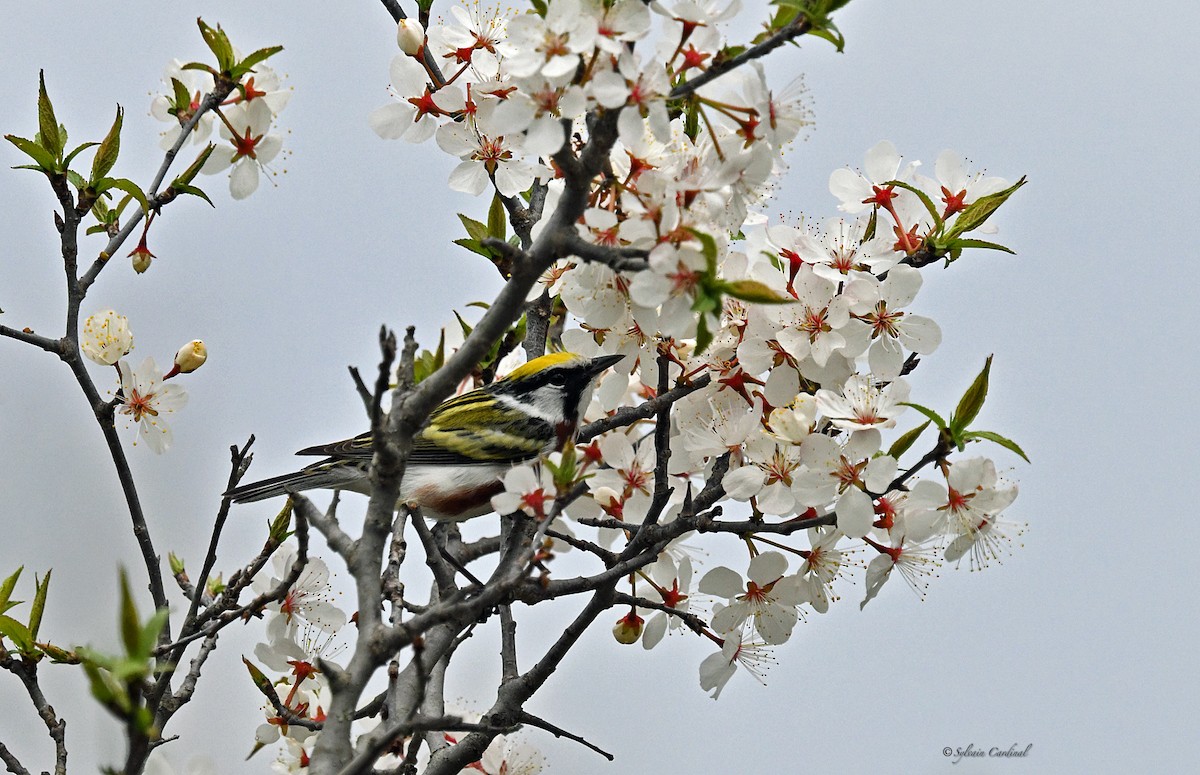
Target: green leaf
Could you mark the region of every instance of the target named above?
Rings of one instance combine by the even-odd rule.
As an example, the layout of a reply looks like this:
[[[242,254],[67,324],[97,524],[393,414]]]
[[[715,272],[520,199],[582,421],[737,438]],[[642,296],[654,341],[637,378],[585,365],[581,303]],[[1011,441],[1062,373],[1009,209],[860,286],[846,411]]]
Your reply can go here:
[[[48,571],[43,579],[37,580],[35,575],[36,590],[33,602],[30,616],[28,626],[32,639],[36,640],[43,615],[52,571]]]
[[[65,138],[60,131],[60,126],[56,118],[53,107],[45,86],[44,71],[39,71],[39,89],[38,108],[39,130],[43,146],[56,160],[61,159],[65,143]]]
[[[211,206],[215,208],[215,205],[205,192],[199,188],[191,185],[181,184],[173,184],[170,188],[180,195],[190,195],[198,197],[204,200]]]
[[[928,418],[940,429],[947,429],[947,424],[935,411],[921,405],[909,402],[900,402],[900,404],[914,409]]]
[[[977,416],[986,398],[992,357],[988,355],[984,367],[961,398],[951,418],[950,429],[953,436],[957,439],[961,434]]]
[[[271,699],[278,699],[278,696],[270,679],[266,676],[264,672],[258,668],[245,657],[243,655],[242,660],[251,676],[252,680],[261,693]]]
[[[11,575],[4,580],[0,585],[0,606],[4,606],[8,604],[10,597],[23,570],[23,566],[21,566]]]
[[[215,144],[209,143],[200,153],[188,168],[176,177],[171,185],[179,191],[180,186],[191,184],[211,155],[215,149]]]
[[[86,142],[78,146],[74,149],[64,158],[62,166],[64,168],[68,167],[77,155],[88,148],[100,145],[98,142],[90,141],[92,142]]]
[[[192,96],[187,87],[178,79],[172,77],[171,82],[173,93],[173,108],[176,110],[190,106]]]
[[[9,134],[5,138],[37,163],[39,169],[49,174],[58,171],[58,165],[54,156],[37,142]]]
[[[959,214],[944,237],[951,242],[964,233],[974,230],[983,224],[993,212],[997,209],[1017,190],[1027,182],[1027,178],[1022,176],[1015,184],[999,192],[979,198]]]
[[[893,458],[898,459],[906,452],[910,449],[920,435],[929,425],[931,421],[927,421],[903,434],[889,448],[888,455]]]
[[[138,647],[141,625],[135,602],[128,584],[127,575],[122,567],[119,574],[120,592],[119,627],[123,644],[127,653],[132,654]]]
[[[233,48],[227,36],[219,25],[215,29],[198,18],[197,22],[203,38],[217,60],[219,70],[227,74],[235,66]]]
[[[235,69],[239,76],[248,72],[256,65],[262,62],[283,50],[283,46],[277,45],[263,48],[251,53],[238,63]]]
[[[926,208],[933,220],[936,228],[940,229],[943,224],[943,221],[936,206],[926,193],[918,188],[898,180],[891,180],[883,185],[899,187],[915,194]]]
[[[1028,457],[1017,443],[999,434],[988,431],[969,431],[961,435],[964,441],[971,440],[986,440],[991,441],[1015,453],[1027,462],[1031,462]]]
[[[717,266],[718,250],[716,240],[709,234],[693,229],[688,230],[701,242],[702,248],[702,252],[706,261],[706,270],[709,275],[715,277],[717,270]]]
[[[101,143],[93,161],[91,176],[93,180],[104,177],[116,163],[120,150],[120,136],[123,120],[123,110],[118,104],[114,121],[107,135]]]
[[[488,213],[487,232],[490,237],[502,240],[506,239],[507,213],[505,209],[499,193],[496,193],[493,198]]]
[[[730,296],[748,302],[764,304],[782,304],[793,303],[797,300],[787,295],[780,294],[765,284],[755,280],[745,279],[735,281],[721,282],[721,289]]]
[[[960,238],[955,240],[946,247],[949,249],[959,251],[964,248],[978,248],[996,250],[1015,255],[1015,251],[1007,247],[1000,244],[978,239],[968,238]]]
[[[463,247],[474,253],[481,255],[490,259],[493,257],[493,251],[485,247],[477,240],[466,238],[461,238],[453,240],[453,244]]]
[[[872,209],[872,210],[860,244],[867,242],[874,238],[877,230],[877,218],[878,208],[876,207]]]
[[[77,172],[73,170],[66,170],[66,176],[69,183],[74,186],[77,190],[82,191],[88,187],[88,182]]]
[[[148,661],[152,656],[157,644],[159,635],[167,623],[169,616],[169,609],[162,608],[156,610],[141,630],[137,645],[138,650],[130,655],[140,660]]]
[[[114,188],[121,190],[128,194],[138,201],[141,206],[144,213],[148,214],[150,210],[147,198],[140,188],[133,181],[122,178],[102,178],[99,180],[94,180],[92,184],[96,192],[101,193],[109,189]]]
[[[7,638],[22,652],[28,652],[34,649],[34,641],[28,628],[18,621],[6,615],[0,615],[0,636]]]
[[[711,342],[713,338],[712,334],[709,332],[705,316],[701,315],[698,320],[697,327],[695,355],[703,352]]]
[[[213,76],[214,78],[218,78],[222,75],[218,70],[206,64],[198,62],[190,62],[181,66],[181,70],[196,70],[206,72]]]
[[[460,213],[459,212],[458,216],[466,229],[469,237],[479,242],[481,242],[489,237],[488,225],[474,220]]]

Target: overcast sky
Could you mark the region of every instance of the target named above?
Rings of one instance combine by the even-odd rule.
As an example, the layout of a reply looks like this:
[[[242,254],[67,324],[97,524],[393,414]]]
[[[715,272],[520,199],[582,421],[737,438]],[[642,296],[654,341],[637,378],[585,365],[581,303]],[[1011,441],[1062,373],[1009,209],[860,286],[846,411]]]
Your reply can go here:
[[[844,55],[813,39],[779,52],[770,65],[780,83],[803,71],[815,100],[816,128],[790,155],[791,171],[771,212],[833,215],[827,175],[884,138],[930,165],[943,148],[954,148],[997,175],[1031,180],[1001,212],[999,239],[1019,254],[976,253],[947,270],[929,266],[918,307],[941,323],[945,341],[912,378],[915,400],[947,409],[992,352],[992,391],[979,422],[1022,443],[1034,464],[995,455],[1022,491],[1009,516],[1031,524],[1022,549],[984,573],[945,569],[923,603],[897,582],[860,613],[861,576],[827,616],[811,616],[784,648],[765,688],[739,673],[715,703],[698,688],[697,667],[709,645],[677,635],[651,652],[617,647],[604,626],[591,633],[529,709],[619,755],[613,766],[578,746],[529,730],[553,772],[1059,772],[1182,771],[1193,766],[1197,691],[1194,533],[1196,330],[1193,236],[1198,81],[1193,39],[1200,15],[1193,3],[907,1],[855,0],[836,18],[848,41]],[[176,446],[166,456],[130,451],[159,549],[177,551],[198,568],[226,472],[229,445],[256,433],[256,470],[264,476],[291,469],[294,449],[356,433],[364,423],[345,365],[374,369],[377,327],[415,325],[430,345],[453,309],[495,293],[496,279],[456,245],[459,210],[481,218],[488,202],[450,193],[443,184],[453,162],[435,147],[381,142],[365,120],[385,100],[394,29],[379,3],[63,2],[8,4],[0,31],[0,132],[33,135],[38,68],[74,141],[101,138],[118,102],[127,109],[119,173],[145,183],[157,167],[158,124],[146,114],[168,60],[205,57],[194,17],[222,24],[243,51],[278,43],[287,48],[275,61],[296,93],[281,118],[290,152],[276,183],[233,203],[219,178],[204,180],[218,208],[193,200],[172,205],[151,233],[157,260],[145,276],[134,276],[122,257],[93,288],[83,313],[113,306],[130,317],[139,354],[166,360],[188,339],[204,338],[212,360],[186,382],[192,401],[176,422]],[[102,439],[65,368],[38,350],[4,339],[0,346],[0,570],[55,568],[45,635],[60,643],[112,643],[117,565],[140,566]],[[0,169],[0,204],[7,224],[0,248],[0,306],[5,324],[57,335],[64,305],[48,187],[33,173]],[[261,714],[238,658],[252,650],[254,631],[225,636],[194,703],[175,720],[174,759],[206,751],[228,772],[264,772],[268,758],[241,763]],[[45,668],[49,699],[67,717],[73,768],[85,773],[122,755],[113,724],[90,704],[77,669]],[[49,745],[11,675],[0,676],[0,735],[32,768],[49,768]],[[244,508],[226,531],[226,568],[261,545],[266,508]],[[1033,746],[1027,761],[950,761],[943,748]],[[560,626],[567,612],[553,612],[522,631]],[[486,671],[450,688],[467,697]],[[0,166],[23,163],[6,145]]]

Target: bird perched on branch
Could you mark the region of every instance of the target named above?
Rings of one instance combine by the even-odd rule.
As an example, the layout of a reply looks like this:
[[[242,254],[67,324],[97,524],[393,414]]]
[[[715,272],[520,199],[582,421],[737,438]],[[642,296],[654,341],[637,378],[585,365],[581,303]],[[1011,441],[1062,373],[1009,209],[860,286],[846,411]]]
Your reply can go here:
[[[560,448],[575,438],[581,414],[589,403],[596,378],[624,356],[612,355],[590,358],[560,351],[533,359],[490,385],[448,399],[433,410],[423,428],[416,434],[401,486],[400,502],[420,506],[425,515],[439,520],[460,520],[488,513],[491,497],[503,490],[502,477],[509,468]],[[370,494],[369,469],[373,454],[373,436],[368,432],[347,440],[300,450],[297,455],[320,455],[326,458],[295,472],[233,488],[224,494],[237,503],[250,502],[311,489],[343,489]]]

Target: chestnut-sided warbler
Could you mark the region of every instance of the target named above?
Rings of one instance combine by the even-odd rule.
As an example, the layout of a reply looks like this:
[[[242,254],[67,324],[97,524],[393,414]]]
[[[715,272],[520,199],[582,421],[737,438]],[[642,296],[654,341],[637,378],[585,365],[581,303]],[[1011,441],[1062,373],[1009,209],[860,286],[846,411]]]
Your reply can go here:
[[[490,498],[503,490],[502,477],[513,466],[560,448],[575,437],[581,414],[589,403],[595,379],[624,356],[612,355],[590,358],[560,351],[533,359],[492,384],[448,399],[433,410],[423,428],[416,435],[401,486],[400,502],[421,507],[425,515],[440,520],[460,520],[490,512]],[[234,502],[249,502],[314,488],[343,489],[365,493],[370,491],[368,472],[373,454],[372,436],[369,432],[347,440],[303,449],[297,455],[323,455],[326,459],[289,474],[233,488],[226,493]]]

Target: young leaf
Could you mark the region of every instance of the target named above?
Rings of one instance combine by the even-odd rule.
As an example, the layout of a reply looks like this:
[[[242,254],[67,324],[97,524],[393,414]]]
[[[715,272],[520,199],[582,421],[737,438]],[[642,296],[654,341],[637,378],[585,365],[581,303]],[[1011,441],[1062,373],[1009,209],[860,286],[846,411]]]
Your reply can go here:
[[[944,430],[948,427],[945,421],[933,410],[915,403],[907,402],[900,402],[900,405],[907,406],[914,409],[929,418],[939,429]]]
[[[961,435],[964,440],[969,440],[978,439],[991,441],[1015,453],[1027,462],[1031,462],[1027,456],[1017,443],[1007,438],[993,432],[987,431],[969,431]]]
[[[60,126],[56,118],[53,107],[45,86],[44,71],[39,71],[39,89],[38,108],[39,132],[43,146],[56,159],[61,159],[65,143],[65,139],[60,132]]]
[[[892,180],[883,185],[895,186],[902,188],[915,194],[926,208],[933,220],[935,225],[935,229],[940,229],[943,223],[939,213],[933,202],[925,192],[911,185],[898,180]]]
[[[238,63],[235,69],[236,75],[239,77],[252,70],[254,66],[262,62],[283,50],[283,46],[277,46],[263,48],[251,53]]]
[[[37,168],[48,174],[55,172],[58,166],[53,155],[39,144],[33,141],[9,134],[5,138],[37,163]]]
[[[123,119],[123,110],[118,104],[114,121],[107,135],[101,143],[99,149],[94,157],[91,175],[92,180],[104,177],[116,163],[120,149],[120,135]]]
[[[215,208],[215,205],[204,191],[197,187],[190,185],[183,184],[175,185],[173,184],[170,188],[180,195],[191,195],[201,198],[211,206]]]
[[[721,283],[721,289],[730,296],[747,302],[765,304],[785,304],[797,301],[789,296],[781,295],[765,284],[755,280],[745,279]]]
[[[488,236],[502,240],[506,238],[507,214],[499,193],[495,195],[489,208],[487,228]]]
[[[23,566],[21,566],[11,575],[2,582],[0,582],[0,609],[7,605],[17,582],[23,570]]]
[[[893,458],[898,459],[906,452],[910,449],[920,435],[929,425],[932,420],[926,420],[924,423],[908,431],[898,438],[889,448],[888,455]]]
[[[0,637],[8,638],[23,654],[34,650],[34,642],[28,629],[25,625],[6,615],[0,615]]]
[[[458,216],[466,229],[469,237],[479,242],[487,239],[489,235],[488,226],[480,222],[474,220],[460,213]]]
[[[137,185],[133,181],[122,178],[102,178],[91,182],[97,194],[101,193],[111,188],[116,188],[128,194],[138,201],[141,206],[144,213],[149,213],[150,209],[146,196]]]
[[[70,164],[79,153],[91,147],[100,145],[100,143],[92,141],[93,142],[86,142],[78,146],[69,153],[67,155],[64,159],[62,165],[63,168],[69,167]]]
[[[141,625],[136,606],[128,582],[128,578],[123,568],[119,573],[120,584],[120,610],[119,619],[122,642],[127,653],[133,654],[138,647]]]
[[[953,241],[949,247],[955,250],[960,250],[963,248],[976,248],[996,250],[1015,255],[1016,253],[1008,247],[988,241],[970,238],[961,238]]]
[[[37,580],[35,575],[36,589],[29,620],[28,626],[32,639],[36,640],[45,607],[49,584],[51,575],[51,571],[48,570],[44,578]]]
[[[974,230],[983,224],[991,214],[1003,204],[1013,193],[1027,182],[1027,178],[1023,176],[1013,185],[1001,191],[979,198],[959,214],[944,237],[949,240],[954,240],[964,233]]]
[[[961,398],[951,419],[951,430],[953,435],[957,437],[965,430],[978,414],[986,398],[988,387],[988,379],[992,360],[992,356],[989,355],[985,362],[985,366]]]
[[[178,190],[181,185],[188,185],[194,180],[215,149],[215,144],[209,143],[200,153],[190,166],[177,176],[171,186]]]

